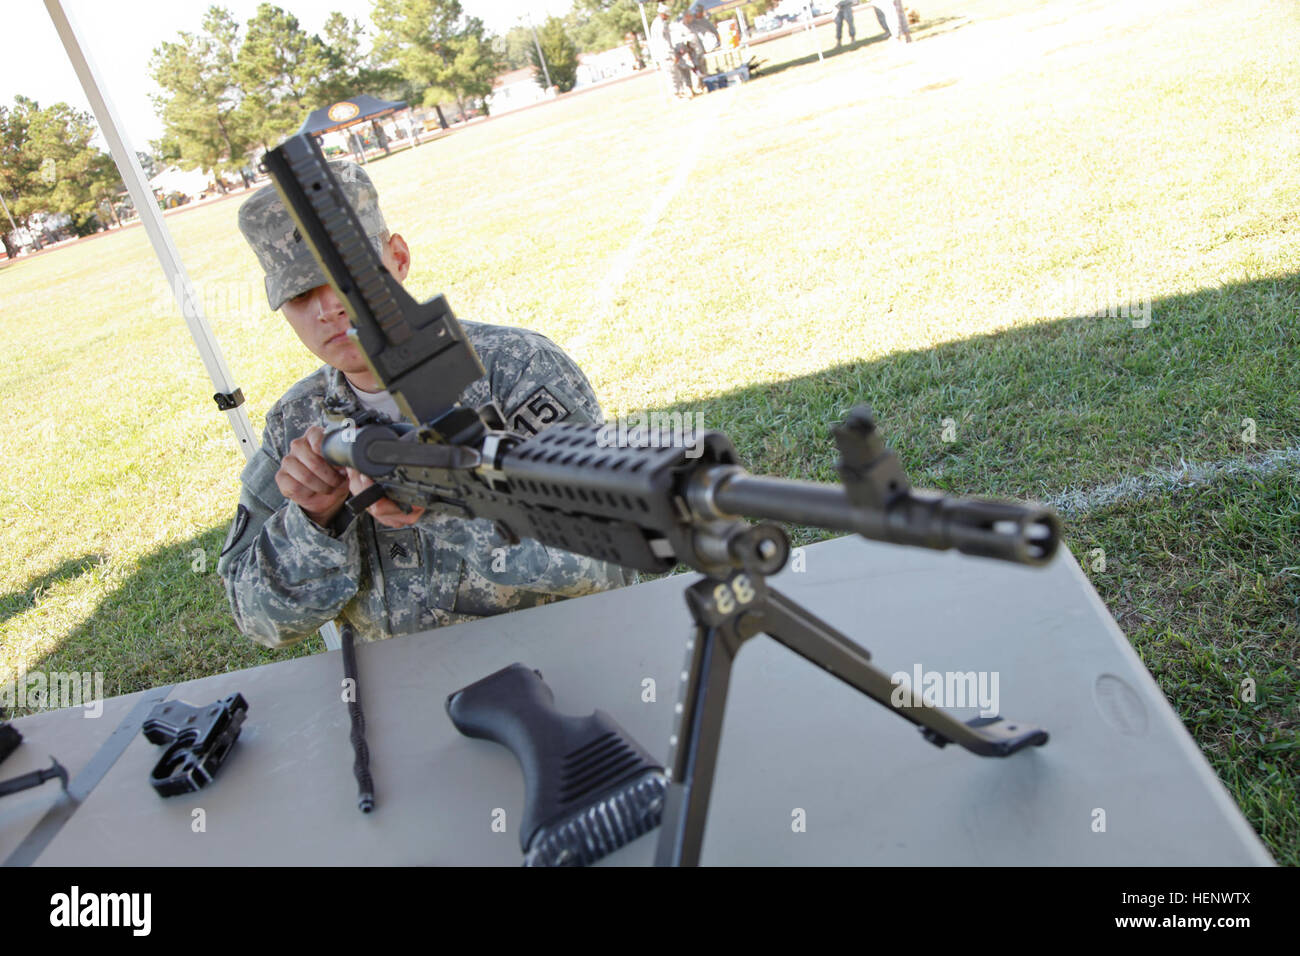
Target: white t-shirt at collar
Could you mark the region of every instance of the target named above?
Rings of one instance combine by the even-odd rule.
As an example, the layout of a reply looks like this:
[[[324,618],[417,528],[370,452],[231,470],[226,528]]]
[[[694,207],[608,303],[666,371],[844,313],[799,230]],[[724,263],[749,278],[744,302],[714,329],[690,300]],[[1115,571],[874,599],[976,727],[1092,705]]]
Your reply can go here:
[[[394,397],[386,390],[373,393],[363,391],[357,388],[349,380],[348,385],[362,406],[368,410],[376,411],[384,415],[392,422],[401,422],[405,421],[399,410]]]

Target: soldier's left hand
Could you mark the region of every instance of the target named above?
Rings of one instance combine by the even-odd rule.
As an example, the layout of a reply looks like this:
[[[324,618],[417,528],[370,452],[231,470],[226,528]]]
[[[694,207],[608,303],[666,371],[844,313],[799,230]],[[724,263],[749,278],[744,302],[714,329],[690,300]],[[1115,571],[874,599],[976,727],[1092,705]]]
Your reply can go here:
[[[409,513],[405,512],[394,502],[386,497],[379,500],[367,508],[367,512],[379,523],[389,528],[403,528],[415,524],[423,514],[425,509],[414,505]],[[373,485],[373,479],[349,467],[347,471],[350,494],[355,496]]]

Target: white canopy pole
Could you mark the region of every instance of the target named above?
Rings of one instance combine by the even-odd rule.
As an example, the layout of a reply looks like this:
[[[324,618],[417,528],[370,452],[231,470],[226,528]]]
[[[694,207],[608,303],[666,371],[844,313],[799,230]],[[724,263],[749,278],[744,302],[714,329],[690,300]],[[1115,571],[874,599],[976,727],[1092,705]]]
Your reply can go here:
[[[216,392],[223,396],[233,396],[224,410],[246,459],[252,456],[259,446],[231,374],[203,313],[199,300],[169,234],[135,153],[118,121],[117,114],[99,80],[98,72],[90,61],[79,35],[63,7],[62,0],[45,0],[46,7],[86,95],[168,282]]]
[[[810,1],[805,7],[804,10],[807,15],[805,30],[810,33],[814,47],[820,63],[824,63],[824,57],[819,43],[816,36],[816,28],[812,10],[812,5]]]
[[[526,14],[529,26],[534,38],[540,62],[544,72],[548,95],[552,85],[546,60],[544,54],[540,45],[540,41],[535,27],[531,19],[531,14]]]
[[[90,104],[165,275],[218,396],[226,400],[217,403],[225,412],[246,460],[258,451],[259,445],[244,407],[242,394],[236,386],[204,314],[197,296],[146,181],[137,157],[118,121],[116,113],[74,26],[63,7],[62,0],[45,0],[47,9]],[[336,625],[332,621],[320,629],[327,649],[339,649],[341,641]]]
[[[649,42],[649,31],[647,18],[644,9],[644,5],[647,0],[637,0],[641,19],[643,24],[643,28],[648,48]]]

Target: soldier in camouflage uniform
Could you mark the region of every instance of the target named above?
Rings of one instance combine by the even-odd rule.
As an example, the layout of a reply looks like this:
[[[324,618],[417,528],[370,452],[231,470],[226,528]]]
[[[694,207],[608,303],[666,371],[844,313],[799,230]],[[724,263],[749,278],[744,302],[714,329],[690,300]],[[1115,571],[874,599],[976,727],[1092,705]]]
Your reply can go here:
[[[688,32],[689,40],[689,55],[697,75],[702,80],[708,73],[704,36],[711,35],[714,40],[713,48],[717,49],[721,44],[720,35],[712,22],[692,6],[683,16],[682,22]]]
[[[351,623],[361,640],[376,640],[621,586],[633,578],[619,567],[527,540],[510,547],[487,521],[458,518],[434,509],[405,512],[384,498],[350,523],[343,501],[373,484],[364,474],[334,466],[320,456],[324,426],[348,420],[399,420],[396,402],[374,378],[352,338],[347,314],[298,234],[273,187],[266,187],[247,200],[239,211],[239,226],[262,263],[270,308],[281,309],[305,345],[327,364],[293,386],[268,412],[262,446],[243,469],[241,500],[218,563],[238,628],[271,648],[295,643],[336,617]],[[602,412],[584,374],[568,355],[543,335],[524,330],[463,321],[463,327],[488,374],[463,392],[461,402],[475,408],[495,400],[513,431],[530,434],[558,421],[601,421]],[[347,197],[389,271],[400,280],[409,271],[410,253],[400,234],[389,234],[367,173],[353,163],[333,165]]]
[[[687,64],[687,38],[681,24],[669,21],[669,11],[666,3],[659,3],[656,18],[650,22],[648,41],[651,55],[657,62],[660,70],[667,72],[674,95],[680,98],[689,98],[693,96],[690,68]]]

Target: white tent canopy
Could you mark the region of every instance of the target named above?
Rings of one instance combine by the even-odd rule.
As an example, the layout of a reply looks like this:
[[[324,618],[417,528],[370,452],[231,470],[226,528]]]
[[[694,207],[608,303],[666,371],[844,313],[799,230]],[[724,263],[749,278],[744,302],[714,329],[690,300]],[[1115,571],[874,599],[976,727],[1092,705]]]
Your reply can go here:
[[[177,192],[192,197],[198,197],[213,184],[212,177],[202,170],[197,169],[186,171],[173,164],[149,180],[149,187],[154,190],[161,190],[165,193]]]

